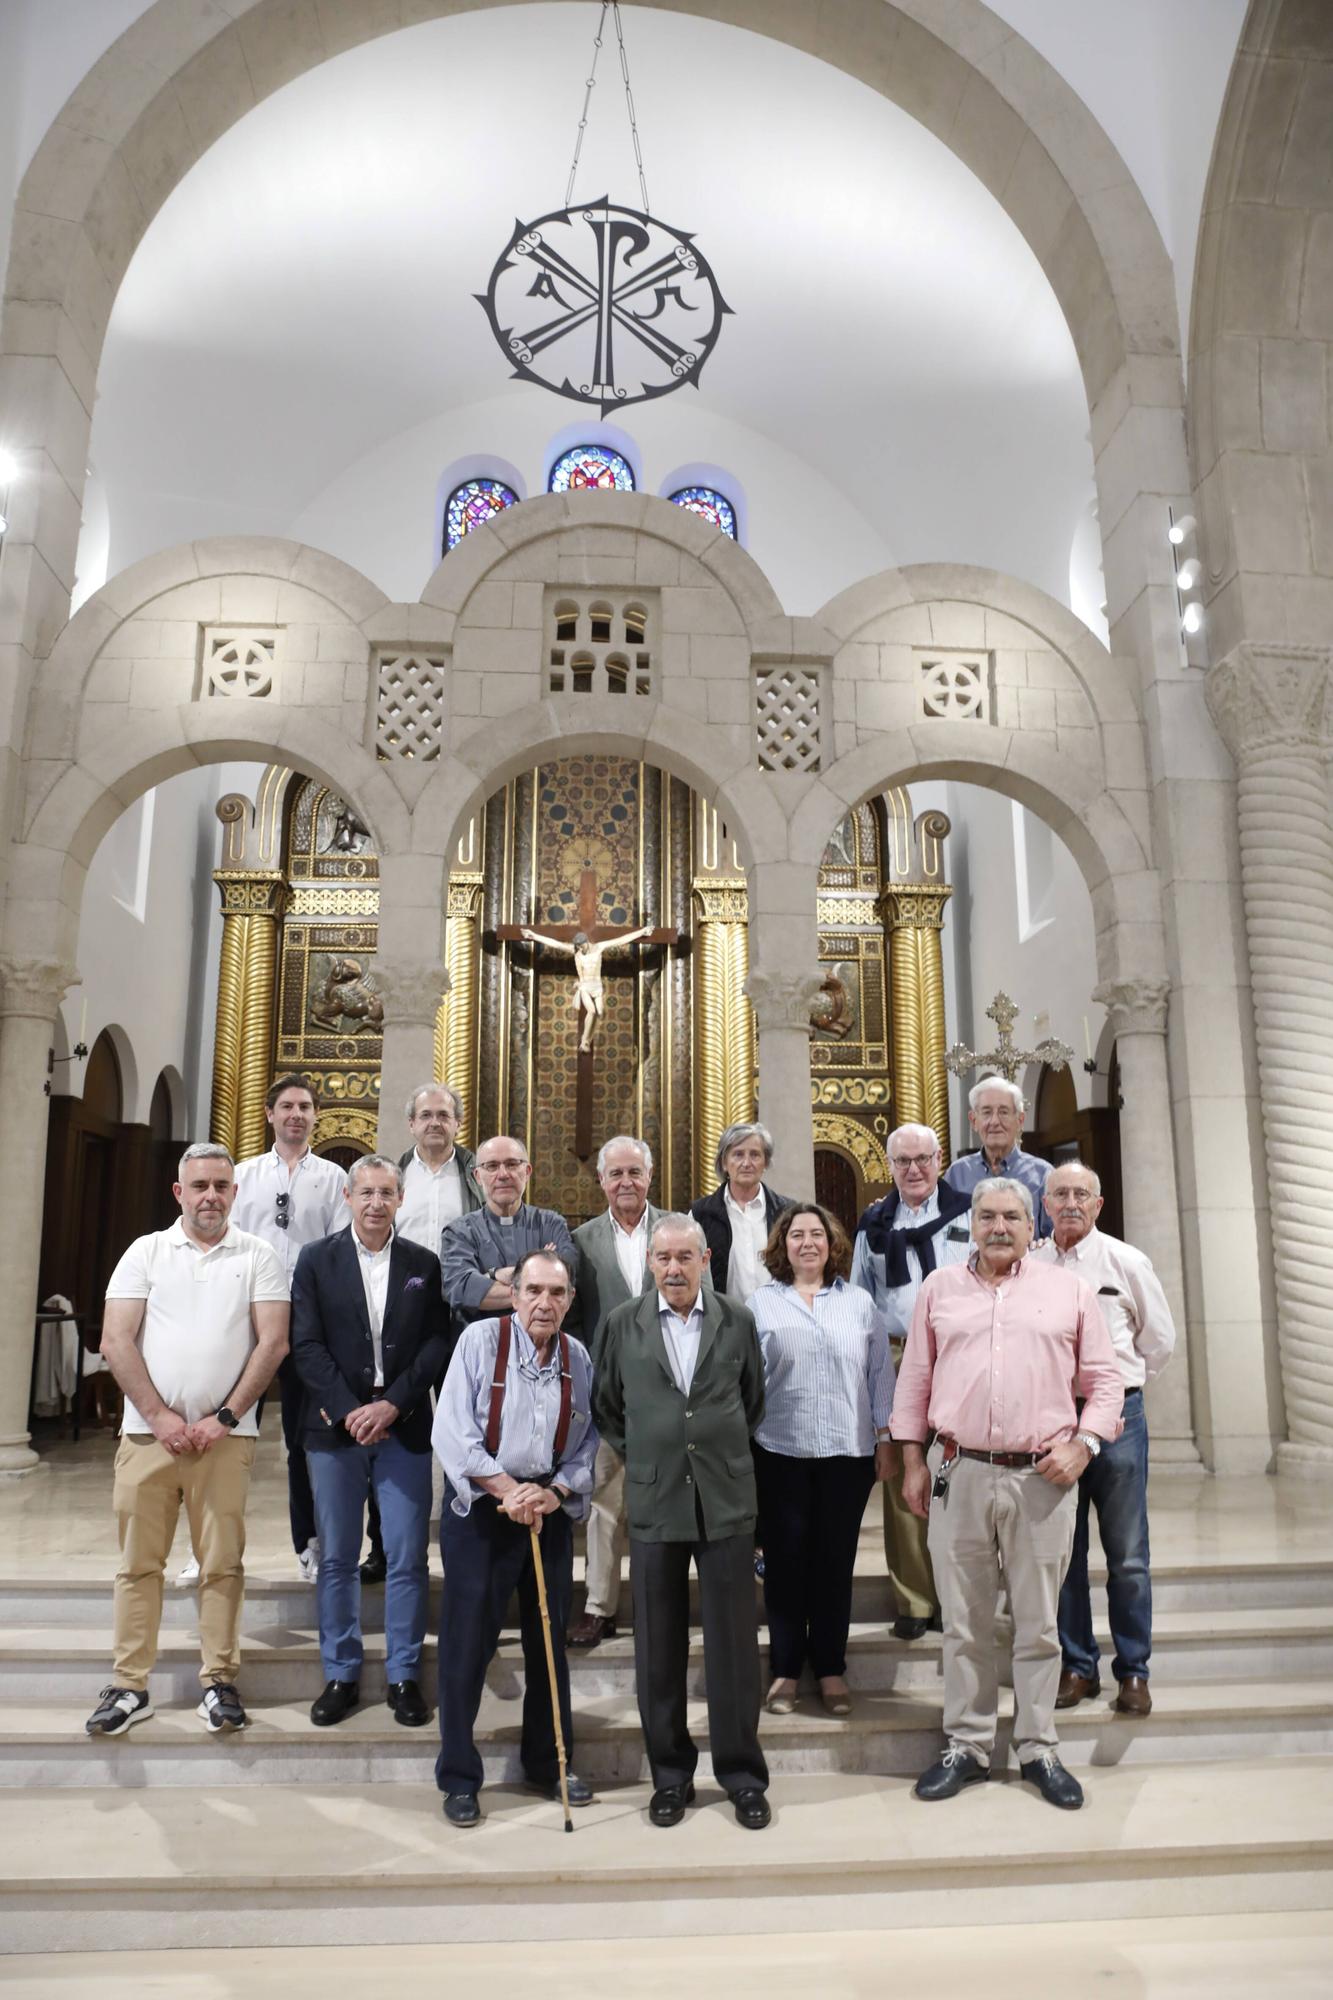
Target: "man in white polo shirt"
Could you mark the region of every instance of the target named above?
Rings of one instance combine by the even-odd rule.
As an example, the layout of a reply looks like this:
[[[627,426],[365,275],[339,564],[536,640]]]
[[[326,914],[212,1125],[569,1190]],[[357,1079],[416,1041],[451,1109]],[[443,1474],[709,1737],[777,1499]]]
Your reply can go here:
[[[248,1720],[236,1690],[243,1586],[244,1515],[257,1436],[256,1405],[288,1348],[288,1285],[274,1252],[260,1239],[229,1224],[237,1191],[234,1164],[224,1147],[199,1142],[183,1153],[174,1192],[182,1215],[169,1229],[139,1237],[127,1250],[109,1281],[101,1350],[126,1400],[115,1466],[114,1498],[121,1555],[114,1590],[114,1662],[112,1677],[86,1727],[90,1735],[116,1735],[152,1714],[147,1684],[156,1659],[166,1561],[183,1501],[200,1564],[198,1607],[203,1695],[198,1712],[211,1732],[242,1728]]]

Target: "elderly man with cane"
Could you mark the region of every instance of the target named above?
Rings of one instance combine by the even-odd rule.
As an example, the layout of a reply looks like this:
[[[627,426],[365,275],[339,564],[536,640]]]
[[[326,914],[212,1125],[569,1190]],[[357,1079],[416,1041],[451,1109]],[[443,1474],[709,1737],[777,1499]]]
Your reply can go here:
[[[439,1716],[442,1745],[435,1770],[446,1820],[459,1828],[478,1824],[483,1767],[473,1739],[487,1667],[495,1652],[510,1596],[517,1589],[525,1675],[520,1761],[530,1786],[568,1806],[591,1803],[592,1787],[564,1767],[572,1730],[564,1638],[572,1602],[572,1529],[587,1511],[598,1439],[591,1412],[591,1363],[584,1345],[561,1331],[573,1294],[573,1276],[562,1257],[539,1249],[522,1258],[513,1272],[513,1313],[474,1322],[456,1346],[438,1401],[431,1442],[447,1477],[440,1531],[444,1581],[439,1649]]]

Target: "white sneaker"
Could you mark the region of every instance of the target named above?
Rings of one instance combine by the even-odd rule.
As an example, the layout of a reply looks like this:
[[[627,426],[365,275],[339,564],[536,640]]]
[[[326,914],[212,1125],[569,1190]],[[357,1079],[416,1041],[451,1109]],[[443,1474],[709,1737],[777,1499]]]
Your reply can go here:
[[[317,1582],[319,1567],[319,1544],[317,1539],[312,1538],[307,1547],[298,1557],[298,1563],[303,1581],[312,1585]]]
[[[197,1557],[192,1554],[176,1576],[175,1583],[181,1587],[188,1587],[198,1582],[200,1574],[200,1565]]]

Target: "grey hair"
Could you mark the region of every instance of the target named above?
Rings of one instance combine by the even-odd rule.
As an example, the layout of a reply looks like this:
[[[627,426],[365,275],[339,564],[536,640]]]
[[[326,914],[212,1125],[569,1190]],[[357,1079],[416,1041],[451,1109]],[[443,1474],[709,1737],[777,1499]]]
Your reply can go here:
[[[1002,1090],[1008,1093],[1017,1109],[1021,1112],[1025,1109],[1026,1102],[1022,1089],[1016,1083],[993,1073],[978,1080],[968,1091],[968,1103],[969,1111],[974,1111],[979,1096],[985,1090],[994,1088]]]
[[[1100,1197],[1102,1190],[1100,1177],[1094,1169],[1078,1159],[1069,1159],[1057,1163],[1051,1169],[1046,1185],[1059,1173],[1073,1169],[1087,1176],[1092,1184],[1093,1192]]]
[[[648,1249],[651,1252],[658,1236],[665,1231],[686,1231],[692,1235],[700,1252],[705,1252],[708,1247],[706,1234],[697,1219],[684,1213],[668,1212],[659,1216],[649,1236]]]
[[[596,1172],[599,1180],[603,1172],[606,1158],[612,1148],[622,1145],[632,1145],[639,1150],[646,1171],[651,1175],[654,1163],[651,1149],[645,1141],[633,1135],[621,1134],[607,1140],[599,1150],[596,1162]]]
[[[381,1155],[372,1153],[359,1157],[348,1170],[346,1183],[348,1191],[352,1190],[355,1184],[357,1175],[364,1170],[377,1169],[384,1169],[394,1174],[400,1196],[404,1190],[405,1180],[403,1171],[395,1161]]]
[[[887,1142],[887,1150],[891,1161],[894,1142],[908,1135],[922,1135],[929,1140],[934,1152],[941,1151],[941,1142],[933,1127],[926,1124],[909,1122],[901,1125],[891,1132]]]
[[[723,1132],[718,1143],[715,1164],[715,1170],[720,1182],[726,1178],[725,1161],[727,1153],[736,1145],[748,1139],[758,1137],[764,1148],[766,1165],[771,1163],[774,1150],[772,1135],[768,1128],[758,1122],[730,1124]]]
[[[1034,1209],[1031,1193],[1025,1184],[1012,1177],[989,1177],[980,1181],[973,1190],[971,1198],[971,1211],[974,1215],[982,1197],[994,1194],[1014,1194],[1020,1199],[1030,1222],[1035,1222]]]
[[[177,1177],[178,1182],[183,1179],[183,1170],[188,1162],[195,1159],[214,1158],[224,1158],[235,1171],[235,1162],[230,1151],[220,1143],[209,1141],[200,1141],[191,1144],[185,1148],[178,1162]]]
[[[447,1096],[452,1101],[455,1117],[461,1122],[464,1116],[464,1107],[460,1094],[451,1085],[437,1081],[433,1081],[416,1087],[406,1101],[404,1116],[410,1121],[416,1114],[416,1109],[420,1098],[426,1094],[441,1094]]]
[[[575,1289],[574,1273],[569,1263],[560,1253],[553,1250],[537,1248],[528,1252],[518,1259],[512,1273],[511,1286],[512,1293],[516,1297],[520,1286],[522,1275],[527,1265],[534,1261],[556,1262],[565,1272],[569,1294],[573,1297]]]

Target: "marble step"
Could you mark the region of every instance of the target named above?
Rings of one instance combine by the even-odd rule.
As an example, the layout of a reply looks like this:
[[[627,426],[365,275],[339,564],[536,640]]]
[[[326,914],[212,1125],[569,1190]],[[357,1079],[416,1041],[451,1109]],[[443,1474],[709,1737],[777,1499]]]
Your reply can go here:
[[[309,1720],[308,1703],[252,1706],[250,1728],[235,1736],[212,1738],[196,1715],[193,1691],[179,1706],[163,1707],[122,1737],[89,1741],[83,1726],[92,1701],[10,1701],[0,1712],[0,1789],[69,1787],[78,1789],[418,1783],[429,1778],[438,1744],[435,1726],[409,1730],[395,1723],[383,1702],[369,1700],[334,1728],[316,1728]],[[1132,1722],[1114,1713],[1110,1693],[1058,1717],[1062,1757],[1074,1769],[1312,1755],[1333,1757],[1333,1686],[1321,1680],[1303,1683],[1171,1683],[1159,1689],[1153,1715]],[[762,1740],[773,1776],[827,1773],[915,1776],[938,1755],[943,1719],[937,1694],[860,1695],[852,1718],[827,1717],[814,1695],[804,1697],[793,1716],[762,1718]],[[639,1782],[648,1777],[633,1697],[592,1698],[576,1686],[574,1766],[595,1784]],[[507,1659],[493,1669],[475,1732],[489,1785],[518,1782],[522,1679]],[[1012,1697],[1005,1691],[996,1766],[1003,1767],[1009,1747]],[[690,1706],[690,1727],[701,1747],[707,1744],[707,1711],[697,1699]]]
[[[1215,1681],[1310,1680],[1333,1673],[1333,1609],[1246,1609],[1166,1612],[1154,1618],[1153,1668],[1159,1679]],[[82,1699],[105,1683],[109,1664],[109,1625],[55,1626],[0,1628],[0,1699]],[[313,1626],[245,1633],[242,1684],[246,1699],[258,1705],[309,1700],[322,1681]],[[884,1624],[854,1624],[848,1648],[848,1679],[855,1689],[893,1693],[938,1687],[942,1669],[940,1635],[929,1633],[913,1643],[894,1640]],[[586,1652],[570,1652],[571,1670],[583,1698],[630,1694],[633,1686],[633,1642],[626,1634]],[[164,1630],[151,1687],[163,1699],[181,1700],[197,1686],[198,1654],[192,1633],[177,1627]],[[369,1699],[384,1694],[383,1637],[372,1629],[366,1633],[363,1689]],[[703,1648],[697,1634],[691,1645],[690,1691],[703,1693]],[[423,1679],[429,1684],[434,1672],[434,1638],[427,1634]],[[1102,1630],[1098,1641],[1109,1659],[1109,1634]]]
[[[1333,1563],[1302,1558],[1278,1563],[1256,1564],[1212,1562],[1162,1564],[1153,1570],[1154,1603],[1158,1613],[1228,1608],[1240,1604],[1254,1610],[1333,1607]],[[112,1567],[99,1572],[0,1575],[0,1626],[89,1625],[110,1620]],[[250,1632],[305,1626],[313,1619],[313,1588],[270,1564],[250,1569],[246,1581],[246,1624]],[[862,1621],[886,1620],[891,1615],[882,1549],[866,1540],[859,1555],[853,1590],[853,1618]],[[194,1627],[194,1592],[169,1581],[164,1596],[163,1627]],[[437,1616],[441,1582],[438,1553],[432,1552],[432,1622]],[[575,1607],[582,1606],[583,1562],[575,1557]],[[1093,1567],[1094,1594],[1104,1603],[1105,1568]],[[620,1617],[627,1625],[632,1617],[628,1582],[621,1592]],[[373,1588],[366,1599],[373,1612],[381,1600]],[[168,1578],[180,1567],[173,1556]]]
[[[482,1826],[463,1834],[444,1823],[432,1784],[304,1786],[121,1791],[36,1790],[0,1821],[0,1929],[10,1953],[141,1949],[148,1935],[159,1949],[562,1939],[671,1938],[775,1929],[834,1934],[847,1930],[1153,1918],[1323,1909],[1333,1860],[1333,1759],[1310,1758],[1215,1765],[1111,1768],[1093,1773],[1085,1810],[1061,1815],[1018,1780],[994,1781],[942,1806],[915,1802],[906,1779],[871,1775],[786,1777],[773,1786],[774,1825],[759,1836],[742,1830],[711,1784],[681,1826],[664,1833],[646,1823],[647,1786],[612,1790],[577,1816],[573,1835],[564,1834],[557,1808],[506,1788],[487,1792]]]

